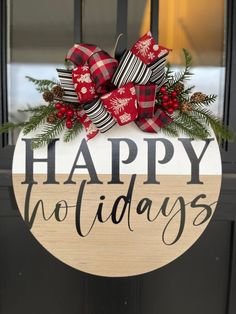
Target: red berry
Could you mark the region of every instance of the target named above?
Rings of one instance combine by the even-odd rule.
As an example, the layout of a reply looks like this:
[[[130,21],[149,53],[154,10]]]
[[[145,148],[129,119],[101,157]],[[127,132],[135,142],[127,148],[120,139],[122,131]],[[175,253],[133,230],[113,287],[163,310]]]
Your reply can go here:
[[[62,104],[60,103],[56,103],[55,106],[56,109],[59,110],[62,108]]]
[[[66,122],[66,126],[69,130],[70,129],[73,127],[73,124],[71,120],[67,120]]]
[[[173,109],[175,109],[175,110],[179,108],[179,105],[176,101],[173,105]]]
[[[73,109],[68,109],[70,110],[67,110],[66,114],[68,118],[70,118],[74,116],[74,112]]]
[[[173,103],[178,103],[178,99],[176,98],[174,98],[172,99]]]
[[[162,105],[164,107],[168,107],[168,102],[163,102]]]
[[[168,104],[171,108],[173,105],[173,101],[171,99],[169,102],[168,100]]]
[[[167,91],[166,86],[165,88],[164,86],[160,88],[160,92],[163,94],[165,94]]]
[[[174,90],[171,94],[171,95],[174,99],[177,95],[177,92],[175,91]]]
[[[167,111],[169,114],[173,114],[174,113],[174,109],[172,108],[168,108]]]
[[[169,100],[169,96],[167,95],[163,95],[162,99],[163,99],[164,102],[167,102]]]
[[[64,106],[62,106],[60,110],[61,113],[64,114],[67,112],[67,108]]]
[[[64,115],[60,110],[58,113],[57,111],[57,117],[60,119],[62,119]]]

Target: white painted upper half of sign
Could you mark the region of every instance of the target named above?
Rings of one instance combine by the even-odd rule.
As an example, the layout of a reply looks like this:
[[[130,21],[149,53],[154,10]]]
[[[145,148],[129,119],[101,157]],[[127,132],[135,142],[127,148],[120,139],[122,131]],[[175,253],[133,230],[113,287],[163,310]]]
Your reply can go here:
[[[157,134],[143,132],[134,124],[131,124],[121,127],[117,125],[107,132],[103,134],[99,134],[92,140],[86,141],[90,155],[97,173],[100,174],[110,174],[112,170],[112,161],[115,157],[119,158],[120,174],[147,174],[148,162],[152,158],[156,158],[156,173],[160,175],[189,175],[191,172],[191,163],[188,152],[180,139],[186,138],[184,135],[177,138],[168,137],[161,133]],[[81,132],[71,143],[63,143],[62,137],[55,144],[55,160],[56,174],[69,174],[76,161],[76,165],[85,165],[86,161],[84,159],[83,152],[80,152],[77,162],[76,157],[80,149],[81,143],[86,136],[85,132]],[[200,175],[221,175],[221,158],[219,148],[214,134],[212,133],[213,140],[211,140],[201,159],[199,169]],[[24,136],[22,132],[19,136],[15,150],[13,164],[13,174],[20,174],[25,173],[26,153],[26,143],[21,139],[31,138],[38,133]],[[199,158],[207,142],[203,141],[191,141],[191,144],[197,158]],[[43,174],[47,173],[47,162],[34,162],[34,174]],[[39,159],[46,159],[48,152],[46,147],[33,151],[33,157]],[[132,149],[136,148],[135,159],[131,163],[124,162],[128,159]],[[112,153],[112,149],[114,149],[114,140],[120,140],[115,142],[119,147],[120,156],[117,156],[117,151]],[[80,173],[87,174],[88,170],[84,168],[75,169],[74,173]],[[151,139],[158,139],[157,143],[148,141]],[[127,140],[132,143],[132,148],[128,145]],[[150,148],[154,143],[155,147],[155,151]],[[173,152],[171,159],[169,160],[168,155]],[[168,150],[166,144],[169,143]]]

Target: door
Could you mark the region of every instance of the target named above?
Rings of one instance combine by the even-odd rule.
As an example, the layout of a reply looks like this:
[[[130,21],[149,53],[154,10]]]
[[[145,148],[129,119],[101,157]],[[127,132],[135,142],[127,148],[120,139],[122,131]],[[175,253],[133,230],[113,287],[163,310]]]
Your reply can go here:
[[[160,269],[144,275],[124,278],[108,278],[89,275],[69,267],[50,255],[35,239],[30,233],[19,215],[14,196],[11,179],[11,165],[17,133],[1,136],[0,145],[0,314],[63,314],[67,313],[100,314],[117,313],[140,314],[171,314],[175,313],[190,314],[236,314],[236,234],[235,230],[236,154],[236,143],[222,143],[223,167],[224,171],[221,198],[214,218],[202,236],[192,248],[174,262]],[[99,44],[104,50],[112,51],[118,34],[125,33],[117,47],[118,56],[138,38],[140,34],[151,27],[154,36],[164,45],[175,48],[171,61],[177,68],[181,62],[178,52],[181,45],[193,51],[199,81],[193,82],[204,91],[217,93],[220,97],[214,109],[223,118],[225,123],[235,127],[236,111],[234,104],[236,97],[233,91],[236,81],[236,6],[233,0],[209,0],[205,1],[165,0],[102,0],[98,1],[90,0],[59,0],[55,1],[41,0],[1,0],[0,48],[1,46],[0,71],[0,106],[1,122],[24,118],[15,111],[22,106],[42,101],[23,77],[27,75],[43,78],[55,75],[53,71],[62,62],[65,52],[76,42],[91,42]]]

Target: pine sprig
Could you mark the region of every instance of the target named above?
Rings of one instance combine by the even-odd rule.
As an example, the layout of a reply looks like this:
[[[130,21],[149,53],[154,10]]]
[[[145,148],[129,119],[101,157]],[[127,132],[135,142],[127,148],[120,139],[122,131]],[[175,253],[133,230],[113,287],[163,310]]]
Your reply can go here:
[[[185,89],[178,97],[179,99],[185,101],[183,100],[189,99],[189,96],[193,91],[195,87],[194,85],[192,86],[191,86]]]
[[[34,138],[32,140],[32,149],[37,149],[41,147],[49,144],[52,139],[53,139],[61,133],[64,129],[64,119],[60,119],[56,124],[46,124],[43,129],[43,131]]]
[[[82,131],[83,127],[81,123],[77,120],[73,121],[74,125],[73,124],[73,128],[69,129],[64,133],[64,137],[63,138],[64,142],[69,142],[71,141]]]
[[[174,74],[167,84],[168,88],[174,88],[177,83],[182,83],[187,80],[190,79],[193,74],[191,71],[192,61],[192,57],[188,50],[184,49],[183,50],[184,57],[185,63],[185,67],[183,71]]]
[[[35,107],[28,106],[27,108],[23,109],[18,109],[18,112],[33,113],[38,113],[42,111],[48,107],[48,105],[39,105],[37,106],[33,106]]]
[[[32,77],[28,76],[26,76],[27,79],[34,84],[36,89],[38,92],[42,93],[46,90],[51,89],[56,83],[57,85],[57,81],[53,80],[40,79],[36,79]]]
[[[178,136],[180,134],[184,134],[191,138],[195,139],[196,140],[203,140],[207,138],[208,137],[204,134],[203,134],[198,130],[192,129],[194,128],[189,128],[189,126],[184,125],[184,124],[180,122],[182,121],[174,120],[171,124],[174,129],[175,127],[176,132],[178,132]]]
[[[179,135],[179,133],[177,129],[176,130],[176,126],[171,123],[172,124],[167,125],[164,127],[160,129],[160,132],[167,136],[174,137],[178,137]]]
[[[191,73],[192,76],[192,73],[190,72],[192,64],[192,56],[187,49],[183,48],[183,52],[185,60],[185,73]]]
[[[8,133],[11,130],[18,128],[24,128],[26,124],[26,122],[12,123],[14,122],[8,122],[0,126],[0,134],[4,133]]]
[[[209,135],[210,137],[210,133],[208,129],[202,122],[202,121],[192,115],[192,111],[190,112],[180,112],[180,114],[173,120],[177,123],[177,127],[184,126],[184,129],[187,128],[191,135],[194,139],[206,139]],[[183,127],[182,130],[183,132]]]
[[[50,105],[41,106],[29,119],[25,124],[23,131],[24,135],[36,130],[39,126],[46,122],[47,117],[53,112],[55,111],[53,104],[48,104]]]
[[[222,124],[221,120],[212,113],[209,109],[204,108],[200,108],[196,109],[197,108],[193,109],[192,113],[196,119],[201,119],[206,125],[211,126],[211,127],[219,138],[220,139],[224,139],[229,141],[233,141],[234,139],[234,133],[229,127]]]
[[[24,109],[22,110],[17,110],[20,112],[29,112],[34,114],[27,120],[29,121],[13,123],[15,122],[8,122],[0,126],[0,134],[9,132],[9,131],[14,129],[19,128],[23,129],[23,134],[25,135],[31,132],[36,130],[39,126],[46,122],[47,117],[53,112],[55,111],[53,104],[48,104],[50,105],[43,105],[31,108]]]
[[[217,97],[216,95],[206,95],[204,100],[202,101],[197,102],[190,99],[189,98],[189,102],[190,102],[192,107],[195,108],[206,106],[209,106],[216,101]]]

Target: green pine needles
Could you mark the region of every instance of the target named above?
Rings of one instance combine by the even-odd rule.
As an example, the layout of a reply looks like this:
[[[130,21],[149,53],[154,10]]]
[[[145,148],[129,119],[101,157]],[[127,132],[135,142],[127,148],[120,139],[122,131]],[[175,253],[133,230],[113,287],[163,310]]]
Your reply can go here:
[[[40,133],[34,138],[33,139],[32,144],[32,148],[35,149],[39,148],[46,145],[50,143],[52,139],[53,139],[60,135],[60,134],[64,129],[64,124],[63,120],[59,120],[54,124],[46,124],[43,129],[41,133]]]
[[[185,86],[186,81],[190,80],[193,74],[191,71],[192,58],[189,52],[185,48],[183,50],[185,65],[184,70],[179,72],[173,72],[168,63],[166,70],[166,83],[157,94],[156,102],[156,106],[166,112],[172,119],[171,123],[160,129],[162,133],[172,137],[177,137],[184,134],[191,138],[198,140],[203,140],[211,135],[211,128],[213,129],[219,141],[223,139],[231,142],[234,138],[234,133],[228,126],[223,124],[219,118],[215,116],[209,108],[210,105],[216,101],[217,95],[206,95],[200,92],[194,92],[195,86]],[[34,84],[37,91],[43,94],[44,99],[48,104],[29,107],[18,112],[24,112],[29,114],[29,119],[18,123],[8,122],[0,126],[0,133],[7,133],[9,130],[18,128],[23,129],[24,135],[34,132],[41,126],[41,131],[33,138],[32,145],[34,150],[50,143],[51,140],[59,136],[63,133],[63,141],[69,142],[76,138],[82,130],[83,126],[77,118],[76,114],[79,109],[78,105],[74,104],[66,104],[73,114],[68,125],[68,117],[58,115],[58,99],[58,95],[63,94],[63,90],[56,80],[37,79],[27,76],[27,79]],[[59,107],[65,105],[60,100]],[[169,104],[164,98],[169,99]],[[173,101],[175,106],[173,108]]]
[[[81,123],[77,120],[75,120],[73,121],[74,125],[73,123],[73,128],[69,129],[65,133],[63,137],[64,142],[68,142],[67,143],[71,141],[78,136],[81,131],[82,131],[83,127]]]
[[[169,94],[175,90],[177,93],[177,99],[180,107],[172,114],[173,122],[160,130],[167,135],[176,137],[182,134],[184,134],[194,139],[203,140],[210,136],[210,128],[212,128],[216,135],[219,141],[223,139],[230,141],[234,141],[234,133],[228,126],[224,125],[218,117],[216,117],[208,107],[216,101],[217,95],[205,95],[200,92],[192,94],[195,86],[185,87],[185,82],[190,79],[193,74],[191,71],[192,58],[189,52],[185,49],[183,49],[185,64],[184,70],[178,73],[174,73],[168,65],[166,75],[167,80],[166,89]],[[158,104],[161,108],[162,104],[162,101],[160,97]]]
[[[41,79],[43,80],[33,78],[29,76],[26,76],[27,79],[35,85],[35,87],[38,92],[42,93],[46,90],[48,90],[52,88],[52,87],[58,83],[56,80],[51,80]]]

